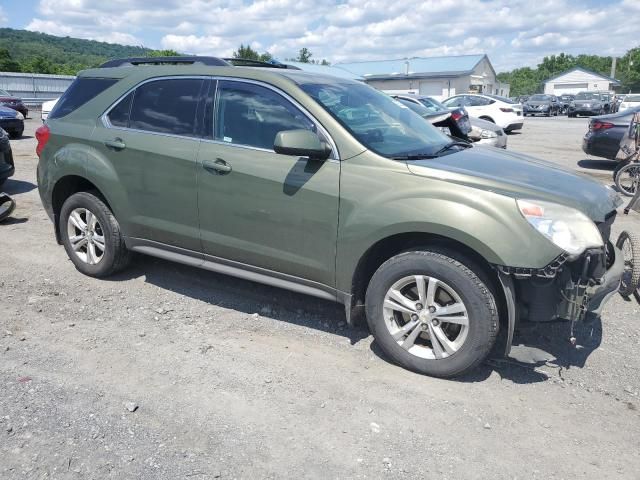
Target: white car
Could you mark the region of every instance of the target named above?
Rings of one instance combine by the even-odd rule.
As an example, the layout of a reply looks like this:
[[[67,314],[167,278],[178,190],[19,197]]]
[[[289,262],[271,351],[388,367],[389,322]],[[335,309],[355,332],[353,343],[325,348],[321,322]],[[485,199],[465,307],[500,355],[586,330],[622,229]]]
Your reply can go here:
[[[45,122],[48,117],[49,114],[59,99],[56,99],[42,103],[42,109],[41,116],[42,122]]]
[[[633,108],[640,106],[640,94],[628,94],[624,96],[624,97],[619,107],[619,112],[621,112],[628,109]]]
[[[484,94],[461,94],[450,97],[442,102],[446,107],[463,107],[468,111],[469,115],[478,118],[494,123],[507,132],[523,128],[523,112],[522,105],[514,102],[507,98],[494,95]]]

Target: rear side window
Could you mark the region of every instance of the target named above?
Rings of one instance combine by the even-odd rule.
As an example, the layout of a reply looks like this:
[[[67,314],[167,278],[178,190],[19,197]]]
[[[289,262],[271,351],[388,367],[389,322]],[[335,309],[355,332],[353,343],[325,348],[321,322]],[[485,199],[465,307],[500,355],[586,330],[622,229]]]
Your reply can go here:
[[[113,126],[120,127],[125,127],[125,128],[129,126],[129,121],[130,111],[134,93],[132,92],[122,100],[110,111],[108,115],[109,121]]]
[[[203,79],[167,79],[148,82],[136,88],[130,115],[129,128],[159,133],[189,136],[196,136],[196,112],[203,82]]]
[[[63,117],[71,113],[108,88],[116,83],[118,79],[95,78],[79,77],[72,83],[58,101],[48,116],[49,120]]]

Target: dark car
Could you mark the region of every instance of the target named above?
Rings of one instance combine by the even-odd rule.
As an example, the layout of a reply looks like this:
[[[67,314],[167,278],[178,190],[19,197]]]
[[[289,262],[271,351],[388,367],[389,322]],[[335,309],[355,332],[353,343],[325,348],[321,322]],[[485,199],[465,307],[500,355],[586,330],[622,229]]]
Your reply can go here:
[[[5,180],[14,174],[15,170],[9,138],[6,132],[0,127],[0,188],[5,181]]]
[[[635,107],[621,112],[593,117],[589,120],[589,128],[583,139],[582,150],[589,155],[615,160],[622,138],[629,127],[632,118],[634,113],[640,111],[640,107]]]
[[[0,128],[1,128],[8,132],[11,138],[19,138],[22,136],[24,129],[24,116],[19,112],[10,108],[0,106]]]
[[[561,108],[560,113],[561,114],[565,114],[568,112],[570,103],[574,101],[575,100],[575,96],[570,94],[564,94],[557,97]]]
[[[522,95],[514,98],[514,100],[516,103],[523,104],[529,99],[529,96],[527,95]]]
[[[395,99],[402,104],[421,116],[430,123],[442,131],[447,134],[464,140],[468,140],[468,137],[459,130],[455,121],[452,117],[452,113],[448,109],[435,111],[435,112],[429,110],[422,103],[415,103],[407,99],[400,96],[394,96]]]
[[[599,92],[579,92],[575,97],[574,101],[569,104],[568,117],[573,118],[582,115],[602,115],[607,113],[605,106],[606,102],[605,100]]]
[[[8,107],[19,112],[26,118],[28,114],[28,109],[21,99],[12,95],[4,90],[0,89],[0,106]]]
[[[433,124],[444,129],[448,129],[450,134],[455,137],[467,140],[467,136],[471,130],[471,126],[468,114],[464,108],[458,107],[450,109],[431,97],[411,94],[400,94],[391,96],[396,99],[401,99],[412,104],[423,107],[423,109],[412,109],[425,118],[426,118]],[[405,104],[410,107],[409,103]],[[444,117],[448,114],[448,117]]]
[[[533,116],[540,114],[546,116],[557,116],[561,109],[560,103],[555,95],[539,94],[535,94],[528,98],[528,99],[523,105],[523,112],[524,116],[532,115]]]

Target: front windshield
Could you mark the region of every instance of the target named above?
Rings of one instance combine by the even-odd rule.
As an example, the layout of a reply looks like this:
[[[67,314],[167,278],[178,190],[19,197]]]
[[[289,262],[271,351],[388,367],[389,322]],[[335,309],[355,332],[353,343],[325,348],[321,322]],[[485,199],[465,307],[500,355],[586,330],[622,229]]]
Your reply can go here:
[[[303,83],[299,86],[313,98],[367,148],[379,154],[390,158],[416,155],[433,156],[451,142],[450,139],[413,111],[385,94],[366,85],[354,82],[333,82],[329,83]]]
[[[414,103],[413,101],[407,100],[403,98],[396,98],[396,100],[416,113],[422,116],[422,117],[429,116],[432,112],[425,107],[421,104]]]
[[[598,100],[600,96],[596,93],[585,92],[581,92],[576,95],[575,100]]]
[[[534,95],[529,98],[529,101],[546,101],[551,99],[550,96],[541,94],[536,94],[538,95]]]

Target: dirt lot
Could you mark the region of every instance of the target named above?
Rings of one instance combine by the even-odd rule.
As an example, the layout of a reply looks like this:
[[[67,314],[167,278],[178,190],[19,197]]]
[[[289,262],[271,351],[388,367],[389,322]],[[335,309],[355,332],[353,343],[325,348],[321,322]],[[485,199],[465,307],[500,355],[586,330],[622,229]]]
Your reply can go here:
[[[138,257],[130,270],[106,282],[79,275],[56,242],[36,189],[33,131],[40,121],[30,120],[23,140],[12,141],[18,172],[4,187],[19,202],[13,220],[0,228],[0,478],[129,479],[298,478],[577,479],[640,479],[640,305],[617,297],[608,305],[601,324],[580,327],[576,350],[567,345],[567,325],[545,325],[520,331],[511,359],[491,360],[472,375],[452,382],[418,376],[385,362],[365,328],[346,329],[342,309],[328,302],[150,258]],[[523,132],[509,136],[509,147],[574,167],[578,162],[604,181],[611,179],[605,163],[587,161],[579,146],[587,124],[585,119],[527,118]],[[639,217],[617,220],[614,235],[623,227],[640,230]]]

